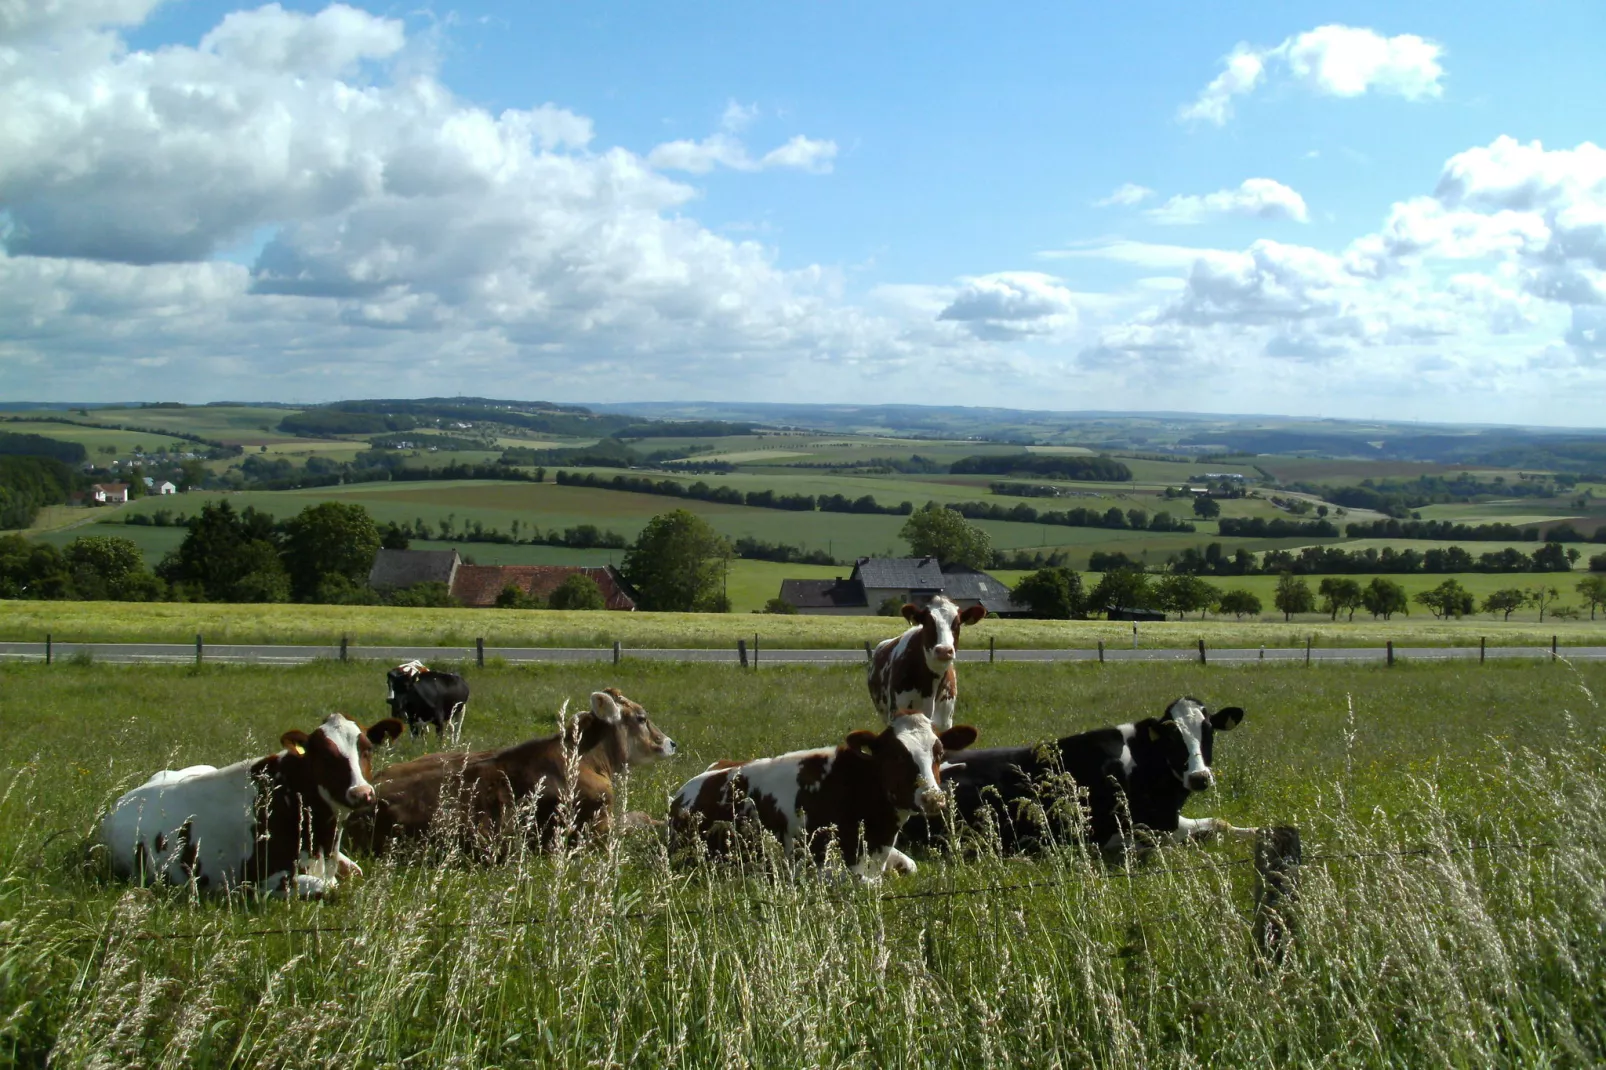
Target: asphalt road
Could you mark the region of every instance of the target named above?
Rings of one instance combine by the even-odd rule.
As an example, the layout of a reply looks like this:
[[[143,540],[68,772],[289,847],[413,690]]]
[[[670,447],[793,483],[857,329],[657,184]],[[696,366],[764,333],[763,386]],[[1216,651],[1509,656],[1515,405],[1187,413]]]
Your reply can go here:
[[[194,664],[198,658],[206,663],[292,665],[342,657],[338,645],[205,644],[198,653],[195,644],[53,643],[49,653],[53,661],[85,656],[99,663]],[[394,665],[414,658],[424,662],[467,662],[476,659],[475,647],[350,646],[347,658]],[[486,647],[484,656],[515,664],[571,662],[610,662],[616,657],[612,648]],[[862,648],[779,650],[760,649],[756,654],[757,667],[778,664],[863,664],[867,658]],[[621,656],[633,659],[737,664],[740,656],[735,648],[671,649],[622,649]],[[1242,664],[1255,661],[1302,662],[1308,657],[1305,648],[1207,648],[1208,664]],[[999,649],[992,657],[998,662],[1097,661],[1101,655],[1097,649]],[[1109,662],[1198,661],[1198,649],[1109,647],[1102,655]],[[1385,647],[1316,647],[1307,652],[1311,662],[1384,662],[1388,655]],[[1397,660],[1478,660],[1479,647],[1395,647],[1394,655]],[[46,661],[46,643],[0,642],[0,660]],[[1550,647],[1490,647],[1484,653],[1490,659],[1549,659]],[[1606,647],[1560,647],[1558,656],[1571,660],[1606,660]],[[988,650],[961,650],[960,662],[988,662]]]

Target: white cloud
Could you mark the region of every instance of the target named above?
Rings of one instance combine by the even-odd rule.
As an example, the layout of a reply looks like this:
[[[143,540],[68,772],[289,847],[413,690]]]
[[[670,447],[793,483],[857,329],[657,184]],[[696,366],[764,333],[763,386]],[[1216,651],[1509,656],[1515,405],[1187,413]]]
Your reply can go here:
[[[32,37],[47,37],[66,32],[97,29],[106,26],[125,26],[139,24],[164,0],[0,0],[0,43],[23,40]]]
[[[1268,220],[1288,220],[1304,223],[1309,219],[1306,203],[1299,193],[1287,186],[1270,179],[1252,178],[1244,181],[1239,187],[1202,195],[1179,195],[1144,213],[1154,222],[1169,225],[1184,225],[1201,223],[1213,217],[1236,216]]]
[[[1047,333],[1074,325],[1077,317],[1076,297],[1058,278],[1037,272],[1003,272],[966,279],[947,306],[939,314],[937,319],[964,323],[976,336],[997,340],[1012,336]]]
[[[719,131],[701,140],[682,139],[657,145],[647,156],[647,163],[657,170],[676,170],[696,174],[709,173],[717,167],[749,172],[773,169],[792,169],[818,174],[830,173],[838,148],[835,142],[796,135],[782,145],[754,159],[738,135],[759,116],[757,105],[743,106],[733,101],[728,104],[722,117]]]
[[[1412,101],[1442,95],[1442,46],[1413,34],[1385,37],[1371,29],[1329,24],[1288,38],[1275,47],[1260,49],[1241,43],[1224,61],[1224,71],[1210,82],[1193,102],[1180,108],[1179,119],[1222,125],[1231,117],[1234,99],[1246,95],[1279,73],[1310,91],[1329,96],[1352,97],[1372,92],[1396,95]]]
[[[1152,269],[1179,269],[1188,268],[1201,257],[1221,252],[1215,249],[1144,242],[1122,239],[1111,239],[1073,244],[1061,249],[1045,250],[1036,254],[1040,259],[1057,260],[1107,260]]]
[[[1109,196],[1092,202],[1095,207],[1126,206],[1135,205],[1155,195],[1155,191],[1146,187],[1132,183],[1126,183],[1116,188]]]

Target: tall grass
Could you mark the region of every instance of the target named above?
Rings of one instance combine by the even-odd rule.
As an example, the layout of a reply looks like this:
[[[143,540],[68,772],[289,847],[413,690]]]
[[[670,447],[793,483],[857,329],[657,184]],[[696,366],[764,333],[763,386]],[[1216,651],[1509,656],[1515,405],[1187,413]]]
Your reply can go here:
[[[1352,1066],[1594,1065],[1606,1057],[1605,853],[1598,832],[1606,819],[1606,722],[1595,700],[1606,670],[1543,666],[1203,670],[1189,667],[1000,666],[965,674],[959,718],[982,726],[984,745],[1021,741],[1142,714],[1184,691],[1249,709],[1244,724],[1216,746],[1222,791],[1188,810],[1302,828],[1307,854],[1294,943],[1280,963],[1261,955],[1253,936],[1251,871],[1237,847],[1173,848],[1115,866],[1073,847],[1028,860],[1002,858],[974,837],[961,858],[925,858],[918,876],[873,888],[777,860],[688,868],[672,864],[655,836],[637,833],[559,855],[516,853],[498,866],[467,863],[447,840],[425,858],[364,859],[367,874],[327,903],[219,901],[108,883],[81,844],[105,800],[158,765],[244,755],[330,704],[377,707],[378,676],[356,667],[120,671],[126,685],[111,693],[104,667],[0,668],[0,714],[28,727],[0,774],[0,1060],[68,1066],[560,1065],[565,1066]],[[871,719],[857,672],[624,665],[608,679],[645,704],[688,754],[684,761],[641,770],[625,788],[625,805],[659,810],[666,790],[710,761],[827,741]],[[589,667],[479,673],[467,728],[478,746],[540,732],[562,700],[602,683]]]

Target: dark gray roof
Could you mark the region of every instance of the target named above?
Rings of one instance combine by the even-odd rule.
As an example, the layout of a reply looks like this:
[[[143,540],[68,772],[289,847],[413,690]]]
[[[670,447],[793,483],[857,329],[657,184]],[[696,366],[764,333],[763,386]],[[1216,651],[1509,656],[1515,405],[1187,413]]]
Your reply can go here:
[[[866,594],[862,584],[855,580],[838,578],[829,580],[806,579],[783,579],[779,598],[800,609],[847,608],[861,608],[867,606]]]
[[[879,588],[930,591],[943,591],[946,579],[935,557],[920,558],[862,558],[856,563],[853,576],[867,588]]]
[[[439,551],[380,549],[369,575],[369,586],[377,590],[403,588],[424,582],[438,582],[450,584],[459,559],[455,549]]]

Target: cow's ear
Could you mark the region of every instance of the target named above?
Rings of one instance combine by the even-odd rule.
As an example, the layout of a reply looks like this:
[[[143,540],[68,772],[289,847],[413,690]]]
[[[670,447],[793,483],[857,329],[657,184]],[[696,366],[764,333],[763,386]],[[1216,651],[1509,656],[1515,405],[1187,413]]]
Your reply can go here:
[[[951,727],[940,734],[938,738],[946,752],[961,751],[976,742],[979,734],[977,729],[968,725],[957,725]]]
[[[1245,712],[1242,708],[1234,706],[1221,709],[1210,716],[1210,723],[1215,731],[1229,731],[1237,726],[1243,718]]]
[[[1148,727],[1148,737],[1151,742],[1157,742],[1160,738],[1159,722],[1151,722]]]
[[[922,613],[921,608],[913,604],[905,603],[902,608],[901,614],[909,623],[917,623]]]
[[[972,625],[980,621],[986,616],[987,612],[986,608],[982,604],[977,604],[966,609],[961,613],[959,619],[962,624],[968,625]]]
[[[596,719],[609,724],[617,724],[620,718],[620,711],[618,703],[607,691],[597,691],[591,695],[591,713]]]
[[[281,737],[281,745],[289,752],[299,755],[305,753],[305,746],[310,738],[306,733],[296,728],[283,733]]]
[[[849,733],[845,740],[845,745],[851,750],[863,752],[868,752],[872,750],[877,737],[876,733],[867,730],[861,729]]]
[[[377,745],[382,744],[399,737],[402,733],[404,726],[400,720],[395,718],[386,718],[374,724],[367,730],[366,734],[371,743]]]

